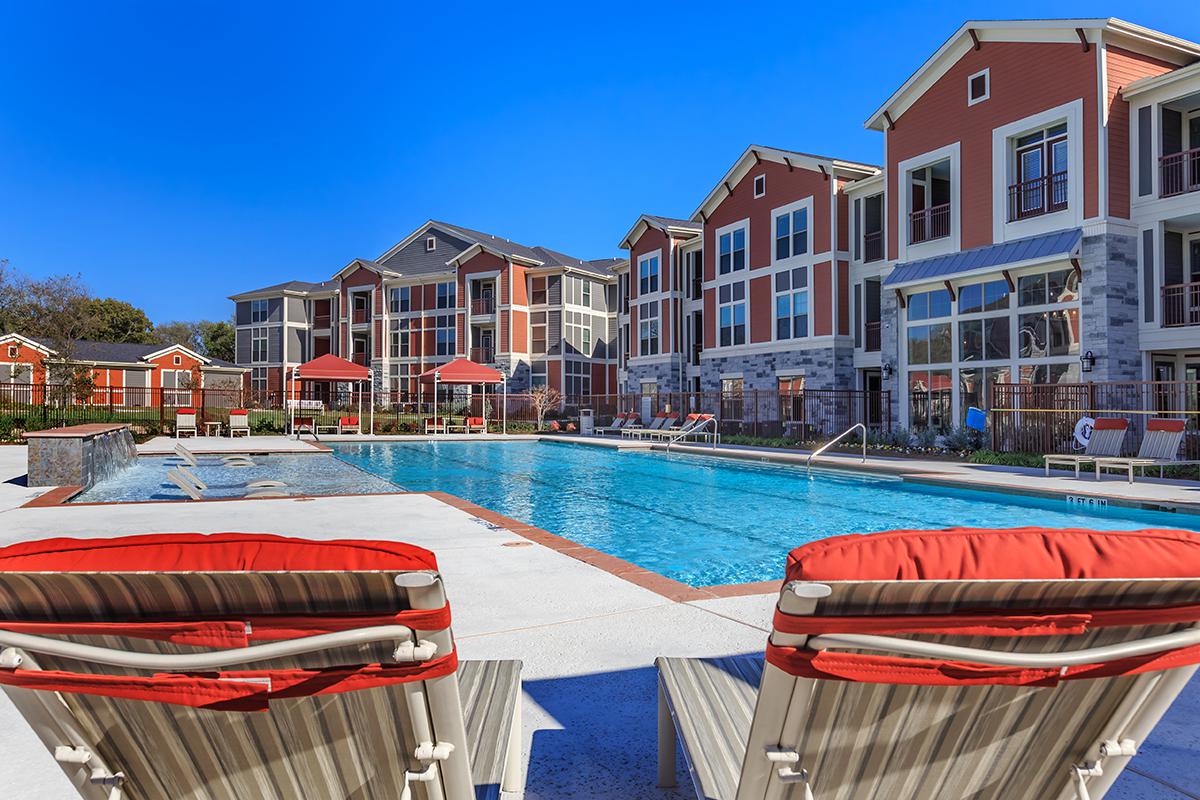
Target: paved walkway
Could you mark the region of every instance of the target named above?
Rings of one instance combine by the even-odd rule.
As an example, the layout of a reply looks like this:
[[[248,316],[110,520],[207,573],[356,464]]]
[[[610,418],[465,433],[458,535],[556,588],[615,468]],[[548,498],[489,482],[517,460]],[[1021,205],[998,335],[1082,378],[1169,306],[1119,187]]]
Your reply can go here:
[[[53,536],[101,536],[170,531],[211,532],[238,530],[323,538],[352,537],[403,540],[435,550],[446,579],[460,650],[464,658],[515,658],[523,660],[525,753],[529,763],[527,799],[596,798],[667,800],[692,796],[686,776],[680,773],[680,790],[655,789],[655,684],[653,660],[657,655],[721,655],[762,651],[775,597],[767,595],[678,603],[505,530],[482,524],[467,513],[420,494],[359,497],[34,508],[0,510],[0,544]],[[1200,684],[1178,701],[1109,797],[1113,800],[1197,800],[1200,783]],[[4,696],[0,694],[0,781],[9,796],[35,800],[75,796],[59,769]],[[20,448],[0,448],[0,488],[0,500],[29,491],[4,483],[23,467]]]

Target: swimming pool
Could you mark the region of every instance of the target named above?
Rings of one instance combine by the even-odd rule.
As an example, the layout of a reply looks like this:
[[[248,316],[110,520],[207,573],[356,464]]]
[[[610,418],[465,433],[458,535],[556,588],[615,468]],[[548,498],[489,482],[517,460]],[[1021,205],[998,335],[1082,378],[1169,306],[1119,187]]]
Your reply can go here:
[[[256,480],[279,480],[288,485],[280,491],[294,495],[329,495],[396,492],[398,488],[383,478],[327,455],[284,455],[254,456],[255,465],[251,467],[231,467],[223,465],[217,456],[197,456],[198,466],[189,469],[210,487],[204,493],[205,499],[238,497],[246,493],[245,484]],[[165,478],[168,470],[179,466],[182,462],[175,456],[140,456],[129,467],[70,499],[71,503],[106,502],[131,502],[161,500],[185,500],[187,495]]]
[[[786,552],[805,542],[842,534],[908,528],[1048,526],[1129,529],[1152,527],[1200,529],[1200,516],[1110,507],[1107,511],[1082,511],[1062,501],[915,484],[890,478],[817,470],[811,481],[796,467],[703,456],[627,451],[584,445],[531,441],[498,443],[454,442],[332,444],[336,456],[412,491],[444,491],[693,586],[721,585],[782,578]]]

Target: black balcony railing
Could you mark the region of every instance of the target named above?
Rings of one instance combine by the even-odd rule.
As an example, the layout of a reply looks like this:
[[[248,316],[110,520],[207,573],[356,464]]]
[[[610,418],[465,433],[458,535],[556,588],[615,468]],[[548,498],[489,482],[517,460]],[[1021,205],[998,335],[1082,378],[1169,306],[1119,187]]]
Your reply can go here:
[[[1179,327],[1200,325],[1200,281],[1191,283],[1166,285],[1162,288],[1163,316],[1163,327]]]
[[[909,244],[916,244],[950,236],[950,204],[946,203],[917,211],[910,212],[910,231]]]
[[[864,326],[864,350],[868,352],[879,352],[881,349],[881,324],[878,320],[873,322],[866,322]]]
[[[882,231],[870,231],[863,234],[864,262],[871,262],[883,259],[883,235]]]
[[[495,352],[494,347],[476,347],[470,349],[470,360],[478,364],[491,364],[495,359]]]
[[[488,296],[473,299],[471,303],[471,313],[474,315],[489,315],[495,313],[495,304],[494,297]]]
[[[1160,197],[1167,197],[1200,190],[1200,147],[1163,156],[1159,159],[1160,167]]]
[[[1008,221],[1012,222],[1066,209],[1068,205],[1068,173],[1064,171],[1010,185],[1008,192]]]

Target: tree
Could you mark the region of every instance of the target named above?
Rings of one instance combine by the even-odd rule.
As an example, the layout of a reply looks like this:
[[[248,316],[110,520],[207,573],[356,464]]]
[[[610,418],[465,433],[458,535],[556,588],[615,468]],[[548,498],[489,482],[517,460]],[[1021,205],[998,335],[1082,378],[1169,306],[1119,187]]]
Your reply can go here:
[[[234,326],[228,321],[201,321],[198,325],[199,335],[203,349],[202,353],[208,357],[231,362],[235,362],[235,352],[236,332]]]
[[[105,342],[149,344],[155,342],[153,324],[143,310],[127,302],[111,298],[94,298],[89,301],[89,306],[95,321],[95,327],[88,338]]]
[[[71,360],[75,340],[87,337],[95,327],[95,316],[90,296],[79,275],[56,275],[41,279],[33,279],[10,268],[7,261],[0,261],[0,332],[15,332],[46,345],[57,352],[57,360]]]
[[[533,406],[537,416],[537,424],[539,431],[543,426],[546,412],[559,408],[562,401],[562,396],[558,389],[544,384],[533,388],[529,394]]]
[[[166,345],[180,345],[199,354],[203,354],[203,348],[198,323],[175,321],[156,326],[154,330],[154,337],[157,342]]]

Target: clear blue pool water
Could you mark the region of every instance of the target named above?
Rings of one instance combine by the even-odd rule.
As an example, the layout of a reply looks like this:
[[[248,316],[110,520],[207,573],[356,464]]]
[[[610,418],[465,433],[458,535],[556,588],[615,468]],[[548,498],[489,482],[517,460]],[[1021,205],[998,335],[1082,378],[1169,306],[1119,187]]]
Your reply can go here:
[[[693,586],[720,585],[782,578],[786,552],[800,544],[836,535],[908,528],[1048,526],[1104,529],[1173,528],[1200,529],[1200,516],[1111,508],[1106,511],[1084,512],[1059,500],[923,486],[887,478],[818,471],[810,481],[799,468],[704,456],[618,451],[592,446],[533,441],[497,443],[452,442],[332,444],[337,457],[412,491],[442,490]]]
[[[381,477],[368,473],[338,459],[323,455],[272,455],[254,457],[255,467],[227,467],[215,457],[198,456],[199,466],[189,469],[210,487],[205,493],[206,498],[236,497],[246,493],[245,484],[257,480],[279,480],[288,485],[279,491],[297,495],[324,495],[395,492],[398,488]],[[184,493],[166,479],[167,470],[180,466],[182,462],[174,456],[141,456],[131,466],[110,478],[98,483],[70,500],[74,503],[101,502],[124,502],[187,499]]]

